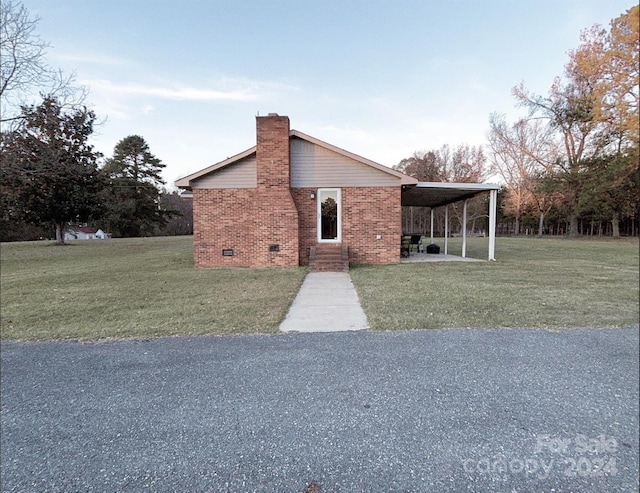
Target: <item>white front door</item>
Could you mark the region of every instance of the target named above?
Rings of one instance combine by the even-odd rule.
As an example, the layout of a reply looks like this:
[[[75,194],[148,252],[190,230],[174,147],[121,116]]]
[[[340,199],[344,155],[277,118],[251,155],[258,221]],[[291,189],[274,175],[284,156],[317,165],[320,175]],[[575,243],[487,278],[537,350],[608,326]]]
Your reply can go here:
[[[318,189],[317,194],[317,242],[336,243],[341,243],[341,189]]]

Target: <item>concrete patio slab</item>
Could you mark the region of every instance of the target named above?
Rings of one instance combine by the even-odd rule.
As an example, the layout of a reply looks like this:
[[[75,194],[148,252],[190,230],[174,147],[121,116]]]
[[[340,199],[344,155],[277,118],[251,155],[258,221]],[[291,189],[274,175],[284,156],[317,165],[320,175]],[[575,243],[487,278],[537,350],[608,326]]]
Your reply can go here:
[[[368,321],[362,309],[355,289],[348,273],[326,272],[314,272],[307,275],[285,319],[280,326],[280,332],[328,332],[362,330],[368,328]]]
[[[483,262],[484,260],[468,257],[463,257],[455,255],[447,254],[438,254],[416,253],[412,253],[409,257],[401,258],[401,263],[408,263],[431,262]]]

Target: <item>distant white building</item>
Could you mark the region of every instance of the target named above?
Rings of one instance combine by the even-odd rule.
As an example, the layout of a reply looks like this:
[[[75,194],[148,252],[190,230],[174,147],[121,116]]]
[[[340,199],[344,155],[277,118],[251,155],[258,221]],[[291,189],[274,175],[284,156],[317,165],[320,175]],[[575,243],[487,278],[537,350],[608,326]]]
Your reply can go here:
[[[70,240],[80,240],[103,239],[107,239],[111,237],[111,233],[106,233],[99,229],[88,227],[72,227],[66,230],[65,229],[64,239],[65,241]]]

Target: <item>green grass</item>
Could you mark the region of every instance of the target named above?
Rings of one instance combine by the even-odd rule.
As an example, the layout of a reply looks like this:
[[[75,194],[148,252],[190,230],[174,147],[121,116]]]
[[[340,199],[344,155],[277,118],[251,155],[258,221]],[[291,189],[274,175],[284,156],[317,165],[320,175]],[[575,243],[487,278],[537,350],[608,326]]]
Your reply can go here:
[[[34,340],[61,339],[89,339],[183,335],[254,333],[276,332],[299,288],[306,272],[304,268],[278,269],[194,269],[193,264],[192,236],[164,238],[116,239],[105,241],[76,241],[65,247],[55,246],[48,242],[6,243],[1,245],[1,292],[2,316],[1,335],[3,339]]]
[[[63,248],[44,242],[1,244],[1,338],[17,340],[139,338],[174,335],[276,333],[303,280],[307,269],[194,269],[192,253],[192,237],[78,241]],[[463,263],[433,263],[351,268],[351,275],[372,328],[384,330],[459,327],[618,327],[638,324],[639,258],[637,240],[603,241],[521,238],[497,238],[495,262]],[[468,257],[487,258],[487,239],[470,238],[467,247]],[[449,253],[460,254],[461,239],[450,239]]]
[[[379,267],[357,267],[351,269],[351,275],[372,328],[386,330],[429,328],[477,327],[532,327],[555,328],[578,327],[618,327],[638,324],[639,270],[638,240],[604,241],[584,240],[520,238],[498,238],[496,244],[496,262],[466,263],[416,263]],[[467,256],[487,259],[487,238],[470,238],[467,247]],[[449,254],[461,254],[461,239],[457,238],[449,241]],[[442,238],[435,242],[443,246]]]

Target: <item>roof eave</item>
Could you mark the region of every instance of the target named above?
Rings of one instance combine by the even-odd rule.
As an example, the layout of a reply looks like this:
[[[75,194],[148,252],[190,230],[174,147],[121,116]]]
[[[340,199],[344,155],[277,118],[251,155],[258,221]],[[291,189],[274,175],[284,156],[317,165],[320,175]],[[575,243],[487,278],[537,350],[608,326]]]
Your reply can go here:
[[[493,183],[477,183],[455,182],[418,182],[416,179],[416,186],[420,188],[442,188],[446,189],[469,190],[482,191],[499,190],[501,185]]]
[[[246,150],[223,161],[214,164],[195,173],[179,179],[174,182],[175,186],[182,189],[191,190],[191,182],[208,174],[218,170],[252,155],[256,152],[256,146]]]

